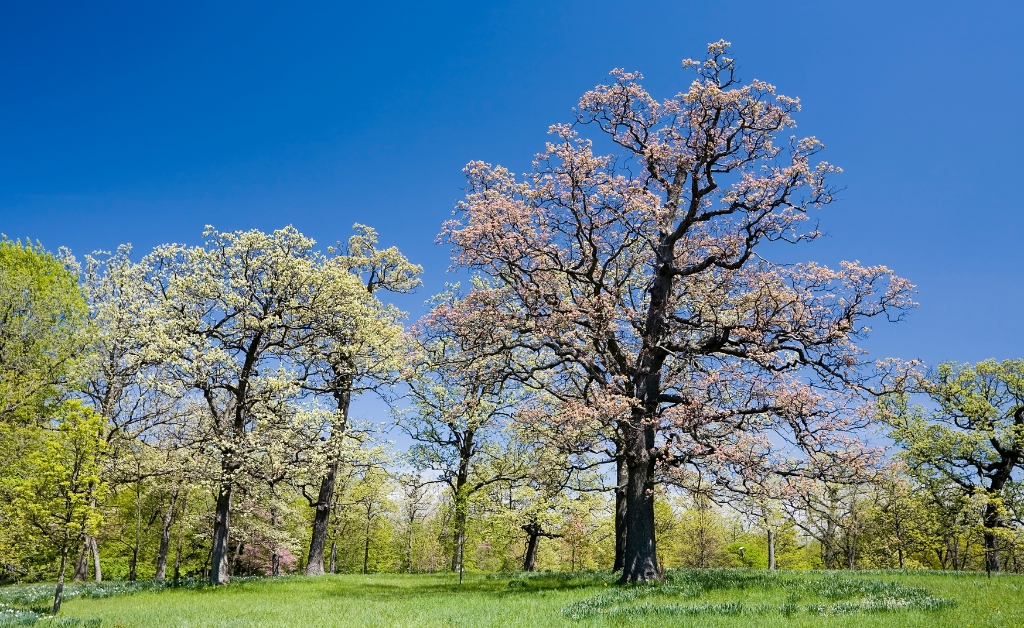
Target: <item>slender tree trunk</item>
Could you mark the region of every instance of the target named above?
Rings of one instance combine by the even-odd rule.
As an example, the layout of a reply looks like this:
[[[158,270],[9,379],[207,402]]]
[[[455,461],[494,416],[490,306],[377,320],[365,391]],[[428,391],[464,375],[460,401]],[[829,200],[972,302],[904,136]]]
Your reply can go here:
[[[332,540],[330,555],[330,560],[329,567],[331,575],[336,573],[337,559],[337,540]]]
[[[774,528],[768,527],[767,532],[768,556],[768,570],[776,570],[775,543],[775,533]]]
[[[129,582],[135,582],[137,579],[137,565],[140,548],[141,539],[142,517],[141,488],[141,483],[136,481],[136,493],[137,501],[136,505],[137,515],[135,537],[130,561],[129,578]]]
[[[59,613],[61,606],[64,586],[65,574],[69,552],[69,548],[65,545],[61,551],[57,582],[54,596],[54,600],[52,610],[53,614]]]
[[[88,541],[91,548],[94,565],[94,574],[96,582],[102,582],[102,574],[99,550],[97,541],[94,536],[87,536]]]
[[[230,580],[229,547],[230,510],[233,486],[232,481],[229,479],[221,483],[216,503],[212,552],[211,556],[210,579],[211,584],[227,584]]]
[[[661,578],[657,560],[654,517],[654,481],[655,459],[649,454],[654,445],[654,430],[635,417],[626,431],[628,476],[626,505],[627,513],[626,539],[623,570],[620,582],[648,582]]]
[[[474,433],[468,429],[463,440],[463,447],[460,453],[460,462],[455,485],[455,504],[453,520],[454,544],[451,567],[452,571],[461,573],[464,565],[464,548],[466,537],[466,529],[468,514],[469,487],[468,483],[470,456],[472,450]]]
[[[154,580],[163,581],[166,579],[166,570],[175,505],[178,495],[179,487],[175,485],[171,493],[168,506],[163,516],[162,521],[161,534],[155,573]]]
[[[334,450],[321,482],[314,513],[314,518],[305,575],[322,575],[324,571],[324,553],[332,509],[339,463],[338,454]],[[351,399],[350,379],[343,389],[335,395],[337,408],[341,418],[340,424],[335,426],[331,436],[334,446],[337,446],[346,429]]]
[[[370,543],[370,535],[371,523],[368,518],[365,534],[364,555],[362,574],[368,574],[368,563]]]
[[[177,582],[180,578],[180,568],[183,543],[183,534],[185,522],[184,518],[187,511],[187,500],[188,494],[186,490],[183,500],[181,512],[179,519],[179,525],[176,546],[176,551],[173,572],[174,581]]]
[[[615,537],[615,553],[613,571],[622,570],[624,563],[624,557],[626,541],[627,502],[628,468],[623,456],[619,455],[616,460],[616,476],[614,529]]]

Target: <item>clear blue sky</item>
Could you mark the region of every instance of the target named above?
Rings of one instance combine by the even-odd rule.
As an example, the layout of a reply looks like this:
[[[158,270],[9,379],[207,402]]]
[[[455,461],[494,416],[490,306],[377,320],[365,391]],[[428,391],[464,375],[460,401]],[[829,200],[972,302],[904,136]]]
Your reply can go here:
[[[447,251],[433,240],[461,193],[461,167],[472,158],[502,163],[521,173],[544,141],[548,124],[569,120],[578,97],[616,66],[643,71],[653,94],[663,98],[687,87],[680,59],[702,56],[707,41],[731,40],[744,78],[766,79],[805,104],[797,132],[816,135],[828,144],[827,159],[843,167],[841,201],[820,216],[829,238],[792,251],[792,256],[834,264],[843,258],[888,265],[918,284],[920,307],[904,324],[881,327],[869,346],[875,354],[937,361],[1024,357],[1024,263],[1021,256],[1024,217],[1019,187],[1024,171],[1024,35],[1024,2],[780,2],[547,2],[287,3],[5,2],[0,9],[0,232],[83,253],[131,241],[140,253],[163,241],[198,243],[204,223],[224,230],[294,226],[325,245],[348,236],[352,222],[368,223],[426,268],[426,288],[399,303],[413,312],[446,281]]]

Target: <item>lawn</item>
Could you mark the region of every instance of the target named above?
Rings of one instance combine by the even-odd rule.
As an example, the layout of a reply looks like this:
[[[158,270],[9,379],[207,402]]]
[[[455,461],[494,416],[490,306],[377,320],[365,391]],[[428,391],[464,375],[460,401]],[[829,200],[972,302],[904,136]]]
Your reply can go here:
[[[73,585],[60,617],[41,620],[36,626],[168,627],[403,626],[413,627],[672,626],[890,626],[967,627],[1024,626],[1024,576],[1002,575],[988,579],[984,574],[866,572],[774,572],[738,570],[670,570],[663,585],[644,587],[617,587],[610,572],[579,574],[467,574],[462,586],[453,575],[351,575],[247,580],[215,589],[195,584],[186,587],[146,590],[133,593],[126,584]],[[44,606],[45,587],[7,587],[0,589],[0,603],[9,609],[0,613],[0,625],[31,625],[31,615],[14,609]]]

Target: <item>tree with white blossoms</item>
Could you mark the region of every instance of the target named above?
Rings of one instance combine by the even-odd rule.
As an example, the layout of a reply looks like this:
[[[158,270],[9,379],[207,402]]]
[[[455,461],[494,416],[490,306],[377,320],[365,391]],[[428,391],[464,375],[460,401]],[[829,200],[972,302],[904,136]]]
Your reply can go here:
[[[335,493],[335,487],[353,397],[368,391],[378,391],[396,381],[402,365],[404,336],[400,321],[405,315],[392,306],[381,303],[378,291],[408,293],[420,285],[421,266],[412,264],[394,247],[377,250],[377,234],[372,228],[358,224],[346,247],[331,248],[322,270],[326,278],[322,285],[326,293],[308,312],[308,323],[311,333],[300,358],[305,372],[303,387],[318,396],[326,398],[333,411],[333,417],[324,433],[325,443],[322,467],[315,496],[306,496],[314,512],[306,575],[324,574],[324,554]]]
[[[156,248],[143,262],[151,267],[149,289],[162,310],[151,332],[155,347],[164,357],[165,369],[179,384],[197,392],[205,409],[205,420],[196,433],[203,438],[201,443],[219,463],[210,580],[217,585],[230,580],[228,550],[232,496],[240,476],[262,461],[261,448],[282,435],[267,436],[267,427],[305,431],[308,426],[298,424],[292,403],[301,393],[301,372],[294,367],[296,357],[310,341],[309,315],[319,307],[318,301],[333,294],[325,286],[333,277],[320,271],[324,258],[312,248],[315,242],[289,227],[267,234],[256,230],[223,234],[208,226],[204,246],[165,245]]]
[[[160,376],[161,356],[152,349],[151,333],[158,323],[156,318],[160,310],[156,307],[147,283],[150,270],[148,264],[131,262],[131,245],[121,245],[113,254],[100,252],[86,256],[81,281],[93,330],[93,339],[88,356],[88,367],[81,389],[94,408],[104,419],[104,477],[116,484],[137,483],[143,478],[127,471],[134,466],[121,458],[131,458],[139,438],[166,440],[178,416],[173,407],[183,391],[173,380]],[[102,579],[98,548],[95,538],[88,536],[76,570],[76,577],[84,577],[86,559],[91,553],[97,582]],[[174,487],[164,516],[168,532],[178,490]],[[147,469],[147,475],[168,473],[165,466]],[[158,562],[165,565],[167,545],[165,541]]]

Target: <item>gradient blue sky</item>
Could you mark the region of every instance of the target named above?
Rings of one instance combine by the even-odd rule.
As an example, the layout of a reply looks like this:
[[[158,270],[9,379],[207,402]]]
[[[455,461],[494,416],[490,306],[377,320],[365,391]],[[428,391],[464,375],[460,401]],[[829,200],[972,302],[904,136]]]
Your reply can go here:
[[[788,252],[786,257],[835,264],[842,258],[889,265],[918,285],[920,308],[903,324],[881,326],[869,345],[874,354],[937,361],[1024,357],[1022,215],[1024,2],[601,2],[386,3],[93,3],[5,2],[0,9],[0,232],[83,253],[131,241],[140,253],[163,241],[198,243],[205,223],[224,230],[294,226],[325,245],[348,236],[352,222],[368,223],[426,268],[425,289],[398,302],[417,315],[424,299],[447,281],[447,251],[433,240],[461,193],[461,168],[471,158],[504,164],[521,173],[545,140],[547,125],[568,120],[578,97],[616,66],[643,71],[654,95],[665,97],[687,87],[680,59],[701,56],[708,41],[730,39],[744,78],[766,79],[804,102],[798,132],[824,139],[829,160],[843,167],[841,201],[820,215],[829,238]]]

